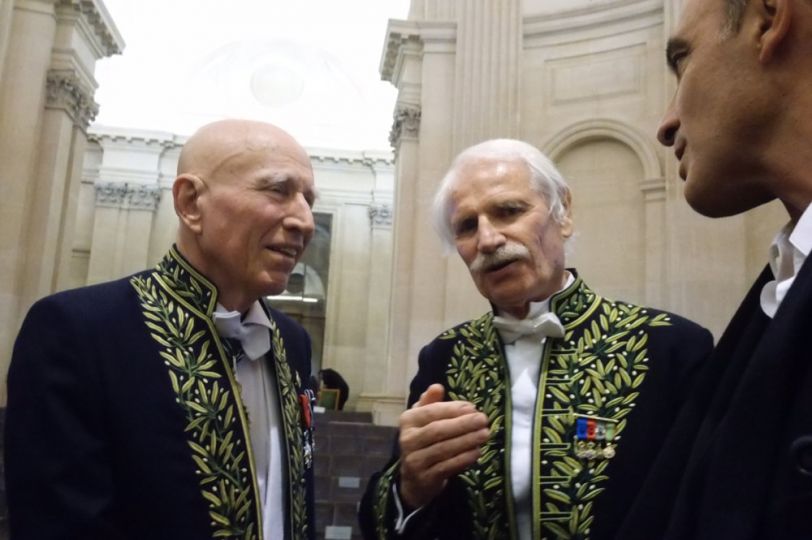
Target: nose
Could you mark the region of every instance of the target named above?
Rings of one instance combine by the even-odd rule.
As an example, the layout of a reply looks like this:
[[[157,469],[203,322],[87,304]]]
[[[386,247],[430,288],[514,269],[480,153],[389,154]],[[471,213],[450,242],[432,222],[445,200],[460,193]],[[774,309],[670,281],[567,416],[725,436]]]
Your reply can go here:
[[[480,216],[477,228],[477,247],[479,252],[486,253],[491,253],[498,249],[500,246],[504,245],[506,240],[504,235],[484,216]]]
[[[312,210],[309,204],[302,193],[298,193],[290,203],[288,211],[283,222],[284,227],[290,230],[299,230],[305,237],[309,238],[312,234],[315,228]]]
[[[680,122],[676,114],[673,98],[662,119],[659,127],[657,131],[657,138],[660,143],[665,146],[671,146],[674,144],[677,133],[680,127]]]

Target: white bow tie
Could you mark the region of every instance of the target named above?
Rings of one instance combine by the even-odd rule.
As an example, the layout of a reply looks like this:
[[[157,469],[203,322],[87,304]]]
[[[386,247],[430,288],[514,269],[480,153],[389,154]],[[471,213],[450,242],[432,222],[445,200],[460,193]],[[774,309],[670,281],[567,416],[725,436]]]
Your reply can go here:
[[[505,344],[510,344],[523,336],[536,336],[540,338],[544,336],[559,338],[564,336],[564,327],[556,315],[551,312],[546,312],[536,316],[521,320],[509,319],[498,315],[493,318],[493,326],[498,329]]]
[[[213,320],[219,334],[223,338],[239,340],[246,355],[252,361],[264,356],[270,349],[270,335],[267,327],[259,323],[242,321],[240,312],[236,311],[229,312],[213,312]]]

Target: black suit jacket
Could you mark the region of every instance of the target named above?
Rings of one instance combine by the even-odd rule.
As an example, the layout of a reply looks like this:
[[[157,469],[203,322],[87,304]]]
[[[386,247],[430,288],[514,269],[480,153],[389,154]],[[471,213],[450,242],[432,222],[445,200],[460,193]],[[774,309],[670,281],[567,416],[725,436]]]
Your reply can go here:
[[[16,342],[9,374],[5,443],[8,499],[11,535],[15,540],[80,539],[200,539],[217,537],[262,538],[260,514],[247,420],[227,355],[210,319],[216,300],[216,289],[173,249],[155,269],[116,281],[59,293],[37,302],[29,311]],[[272,350],[266,357],[275,371],[288,452],[287,529],[292,538],[313,538],[310,397],[300,383],[309,379],[310,341],[301,326],[274,309],[268,312],[275,325]]]
[[[618,540],[664,538],[670,540],[766,539],[789,540],[812,538],[812,357],[810,346],[812,331],[812,264],[807,260],[772,320],[760,308],[760,290],[773,276],[768,266],[760,275],[730,323],[700,378],[696,393],[682,414],[669,443],[672,453],[663,455]],[[690,448],[690,454],[678,450],[682,447]]]

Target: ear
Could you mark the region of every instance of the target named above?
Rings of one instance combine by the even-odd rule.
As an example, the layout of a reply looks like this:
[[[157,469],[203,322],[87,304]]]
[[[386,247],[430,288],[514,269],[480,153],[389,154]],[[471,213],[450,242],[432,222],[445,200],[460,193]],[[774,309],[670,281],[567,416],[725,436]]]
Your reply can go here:
[[[570,189],[567,189],[566,193],[561,202],[564,208],[564,214],[560,226],[562,236],[566,239],[572,236],[573,232],[572,207],[572,201]]]
[[[770,62],[776,55],[787,38],[791,24],[794,0],[756,0],[757,9],[761,18],[760,31],[760,45],[759,60],[762,64]]]
[[[175,211],[181,221],[185,227],[195,233],[199,233],[202,229],[202,217],[200,199],[206,187],[202,180],[196,176],[189,174],[181,174],[174,180],[172,191]]]

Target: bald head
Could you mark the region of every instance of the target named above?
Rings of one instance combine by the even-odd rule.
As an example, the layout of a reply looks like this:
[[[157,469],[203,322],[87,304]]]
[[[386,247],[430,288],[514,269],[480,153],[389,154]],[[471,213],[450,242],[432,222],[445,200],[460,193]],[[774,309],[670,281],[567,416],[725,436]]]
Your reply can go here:
[[[251,120],[227,119],[210,123],[197,130],[187,141],[182,149],[178,163],[177,175],[189,174],[215,181],[222,168],[231,164],[242,155],[253,152],[272,152],[282,147],[300,154],[303,161],[309,161],[305,150],[285,131],[271,124]]]

